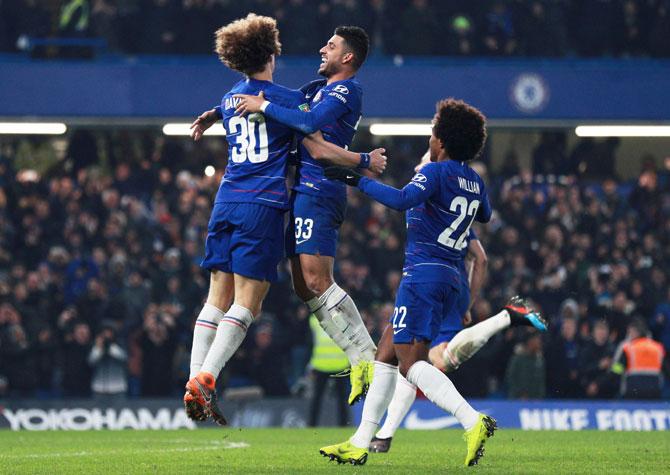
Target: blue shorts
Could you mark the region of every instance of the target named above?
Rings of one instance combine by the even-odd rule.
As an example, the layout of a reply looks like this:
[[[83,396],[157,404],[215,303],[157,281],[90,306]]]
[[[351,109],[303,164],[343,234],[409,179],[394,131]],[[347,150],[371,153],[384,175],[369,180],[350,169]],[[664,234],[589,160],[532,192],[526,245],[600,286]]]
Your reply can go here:
[[[277,277],[277,267],[283,257],[284,210],[253,203],[222,203],[215,204],[210,218],[205,246],[205,256],[200,266],[209,270],[218,270],[228,273],[235,273],[250,278],[262,281],[275,281]]]
[[[291,211],[289,223],[286,232],[286,255],[290,257],[300,254],[330,256],[335,257],[337,245],[339,228],[343,222],[346,208],[346,200],[324,198],[304,193],[294,193],[291,198]]]
[[[441,343],[451,341],[456,334],[463,329],[462,319],[468,309],[470,298],[470,288],[466,278],[462,283],[455,304],[443,317],[437,337],[431,343],[431,347],[439,345]]]
[[[431,342],[437,337],[443,317],[448,313],[455,304],[458,296],[458,291],[449,284],[444,282],[424,282],[417,283],[407,282],[402,280],[397,293],[394,312],[390,320],[394,330],[393,343],[398,344],[410,343],[415,340],[420,341]]]

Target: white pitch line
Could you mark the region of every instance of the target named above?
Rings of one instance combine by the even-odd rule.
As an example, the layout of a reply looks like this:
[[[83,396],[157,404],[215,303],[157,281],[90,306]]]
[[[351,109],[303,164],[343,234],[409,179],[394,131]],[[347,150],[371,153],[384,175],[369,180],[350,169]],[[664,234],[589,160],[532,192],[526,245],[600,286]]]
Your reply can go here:
[[[249,443],[243,442],[226,442],[217,446],[172,448],[162,449],[144,449],[128,451],[115,450],[107,451],[99,451],[93,452],[89,451],[69,452],[42,453],[38,454],[0,454],[0,459],[42,459],[49,458],[78,457],[132,454],[163,453],[175,453],[194,452],[209,451],[225,449],[238,449],[251,447]]]

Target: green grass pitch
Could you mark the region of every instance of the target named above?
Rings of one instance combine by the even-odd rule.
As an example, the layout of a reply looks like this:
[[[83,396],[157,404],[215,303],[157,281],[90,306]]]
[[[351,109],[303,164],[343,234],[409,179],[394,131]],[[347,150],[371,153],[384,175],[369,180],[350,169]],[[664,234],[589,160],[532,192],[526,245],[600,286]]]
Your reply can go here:
[[[321,446],[343,441],[353,433],[352,429],[212,429],[190,431],[17,432],[0,431],[0,473],[88,474],[169,473],[193,474],[264,473],[303,474],[323,473],[354,474],[420,474],[454,472],[507,474],[512,473],[596,473],[603,474],[626,473],[670,473],[670,435],[666,432],[527,432],[516,430],[500,430],[487,443],[485,456],[477,467],[462,468],[465,446],[459,430],[429,431],[398,431],[389,454],[371,454],[365,466],[338,465],[320,456],[318,450]]]

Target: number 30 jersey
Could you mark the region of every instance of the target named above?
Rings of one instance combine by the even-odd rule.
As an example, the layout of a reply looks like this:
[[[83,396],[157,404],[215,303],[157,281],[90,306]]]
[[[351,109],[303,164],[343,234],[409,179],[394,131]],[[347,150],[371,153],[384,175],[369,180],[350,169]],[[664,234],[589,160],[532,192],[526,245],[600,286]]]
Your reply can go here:
[[[465,163],[451,160],[425,165],[401,191],[365,177],[360,180],[359,187],[363,192],[384,204],[396,209],[406,210],[407,239],[403,272],[403,279],[409,282],[448,282],[457,288],[460,284],[460,265],[467,247],[470,228],[473,221],[488,222],[492,212],[484,182],[478,174]]]
[[[244,94],[257,95],[261,90],[269,101],[296,110],[304,101],[304,95],[299,91],[289,89],[271,82],[252,79],[244,79],[237,83],[222,99],[221,107],[229,154],[227,167],[214,203],[252,202],[282,209],[288,209],[288,194],[286,179],[289,155],[293,143],[294,133],[292,129],[260,114],[252,114],[242,117],[234,114],[239,101],[231,96],[235,94]]]

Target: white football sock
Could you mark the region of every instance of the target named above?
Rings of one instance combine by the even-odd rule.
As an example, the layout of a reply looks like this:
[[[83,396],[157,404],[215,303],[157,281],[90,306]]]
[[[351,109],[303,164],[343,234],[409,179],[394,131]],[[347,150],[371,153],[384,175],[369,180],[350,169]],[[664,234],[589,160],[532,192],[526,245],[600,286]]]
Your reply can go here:
[[[415,401],[417,389],[415,385],[406,380],[402,375],[398,374],[395,390],[393,397],[388,407],[386,419],[381,429],[377,432],[376,437],[381,439],[385,439],[393,437],[396,431],[402,422],[413,403]]]
[[[237,304],[233,304],[220,321],[215,338],[201,368],[201,372],[208,372],[217,378],[221,370],[243,341],[249,326],[253,320],[253,316],[250,310]]]
[[[442,409],[451,413],[457,418],[466,431],[477,423],[479,415],[460,394],[453,384],[446,375],[426,361],[418,361],[410,367],[406,375],[406,379],[417,386],[424,393],[428,399]]]
[[[376,347],[370,336],[359,312],[355,304],[349,295],[335,283],[318,299],[323,301],[322,297],[325,297],[325,302],[335,325],[352,345],[354,349],[354,359],[359,360],[355,362],[350,362],[354,365],[360,361],[373,361],[375,356]]]
[[[493,335],[510,326],[510,317],[507,311],[505,310],[473,326],[460,331],[454,337],[449,343],[443,354],[447,372],[455,370],[462,364],[473,356]]]
[[[337,346],[343,350],[347,356],[352,366],[359,362],[358,353],[350,341],[346,339],[342,332],[338,329],[333,320],[325,302],[326,298],[320,298],[314,297],[306,302],[310,310],[316,317],[321,327]]]
[[[353,445],[359,448],[368,448],[381,419],[389,404],[393,396],[393,392],[395,388],[399,369],[395,366],[376,361],[374,363],[374,376],[365,400],[363,408],[361,422],[356,432],[350,440]]]
[[[224,315],[224,312],[215,306],[205,303],[198,316],[194,329],[193,340],[190,363],[190,374],[189,379],[194,377],[199,371],[216,335],[218,326],[221,319]]]

